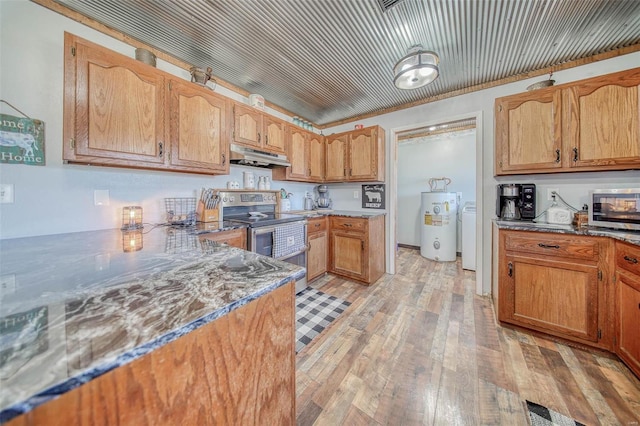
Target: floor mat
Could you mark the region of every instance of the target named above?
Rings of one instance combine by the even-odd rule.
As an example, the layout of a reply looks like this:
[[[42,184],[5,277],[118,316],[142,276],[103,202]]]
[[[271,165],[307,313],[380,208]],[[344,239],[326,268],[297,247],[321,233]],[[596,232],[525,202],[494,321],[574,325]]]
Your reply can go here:
[[[554,425],[571,426],[584,426],[583,424],[576,421],[559,413],[549,409],[541,405],[528,401],[526,402],[532,426],[550,426]]]
[[[303,349],[309,342],[319,334],[333,321],[343,313],[351,303],[309,287],[296,295],[296,353]]]

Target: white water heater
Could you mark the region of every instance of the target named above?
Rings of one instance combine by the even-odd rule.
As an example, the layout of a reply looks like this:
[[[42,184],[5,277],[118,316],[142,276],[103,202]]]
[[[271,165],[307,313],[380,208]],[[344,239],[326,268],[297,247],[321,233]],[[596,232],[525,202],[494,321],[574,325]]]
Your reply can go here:
[[[422,192],[421,195],[421,255],[426,258],[437,261],[456,261],[457,230],[457,210],[458,210],[456,193],[452,192]]]

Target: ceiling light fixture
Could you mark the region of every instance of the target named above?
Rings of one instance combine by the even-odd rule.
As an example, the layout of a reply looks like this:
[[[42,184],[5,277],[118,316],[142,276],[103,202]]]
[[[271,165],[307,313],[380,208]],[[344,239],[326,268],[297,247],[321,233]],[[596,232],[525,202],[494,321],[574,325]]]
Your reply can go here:
[[[411,46],[408,54],[399,60],[394,67],[394,84],[400,89],[407,90],[422,87],[434,81],[439,75],[439,67],[438,69],[439,57],[435,52],[424,50],[421,45]]]

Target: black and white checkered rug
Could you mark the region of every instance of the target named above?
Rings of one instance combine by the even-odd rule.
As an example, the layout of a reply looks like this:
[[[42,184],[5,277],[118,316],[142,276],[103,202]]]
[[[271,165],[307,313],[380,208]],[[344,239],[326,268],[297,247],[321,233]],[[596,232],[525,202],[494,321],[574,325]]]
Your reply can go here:
[[[551,426],[555,425],[570,426],[584,426],[583,424],[576,421],[559,413],[549,409],[541,405],[528,401],[526,403],[531,421],[531,426]]]
[[[303,349],[309,342],[318,335],[333,321],[344,312],[344,311],[351,303],[342,300],[309,287],[296,295],[296,353]]]

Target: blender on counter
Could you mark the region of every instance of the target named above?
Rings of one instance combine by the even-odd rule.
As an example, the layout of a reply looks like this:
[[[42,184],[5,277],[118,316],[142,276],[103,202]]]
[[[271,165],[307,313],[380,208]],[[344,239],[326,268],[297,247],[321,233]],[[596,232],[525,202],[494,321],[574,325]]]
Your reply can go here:
[[[328,186],[323,184],[324,185],[319,185],[315,188],[318,195],[316,202],[317,209],[330,209],[332,206],[332,202],[328,195]]]

